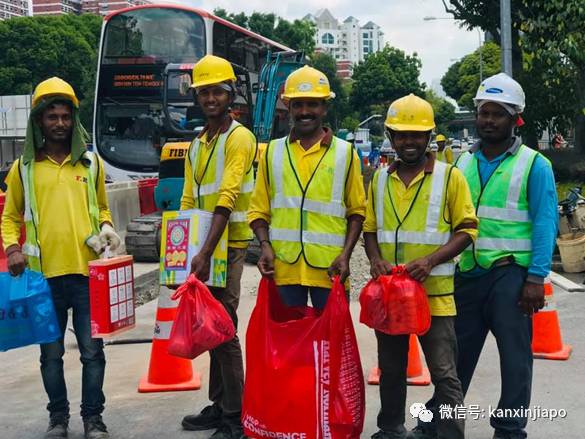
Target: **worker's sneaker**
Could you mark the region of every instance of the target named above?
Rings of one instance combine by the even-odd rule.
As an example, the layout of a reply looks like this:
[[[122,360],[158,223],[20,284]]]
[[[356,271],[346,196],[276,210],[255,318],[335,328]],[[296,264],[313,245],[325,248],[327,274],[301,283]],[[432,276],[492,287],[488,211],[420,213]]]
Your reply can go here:
[[[48,428],[44,436],[45,439],[50,439],[67,438],[68,434],[68,421],[62,418],[51,418],[49,424]]]
[[[213,404],[204,408],[200,414],[185,416],[182,421],[182,426],[184,430],[195,431],[207,430],[220,427],[222,418],[222,410],[217,404]]]
[[[423,426],[417,426],[407,434],[407,439],[434,439],[438,438],[436,430],[422,427]]]
[[[100,415],[96,415],[84,419],[84,425],[85,439],[108,439],[111,437],[107,431],[107,426],[104,424]]]
[[[390,430],[380,430],[376,433],[371,436],[371,439],[407,439],[407,434],[406,430],[403,425]]]
[[[211,435],[210,439],[241,439],[245,438],[241,425],[235,425],[224,423]]]

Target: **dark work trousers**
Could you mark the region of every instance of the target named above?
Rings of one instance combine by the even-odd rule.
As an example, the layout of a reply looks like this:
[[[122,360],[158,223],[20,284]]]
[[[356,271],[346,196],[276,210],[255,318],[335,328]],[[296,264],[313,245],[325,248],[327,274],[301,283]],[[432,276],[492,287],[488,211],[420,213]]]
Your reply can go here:
[[[210,351],[210,366],[209,399],[222,409],[224,418],[227,423],[239,424],[240,420],[244,377],[242,351],[237,334],[231,341],[225,343]],[[232,319],[236,328],[238,323],[237,310],[239,304],[242,273],[246,249],[233,248],[229,247],[228,252],[226,288],[210,288],[213,296],[221,302]]]
[[[80,354],[80,360],[82,364],[82,383],[81,416],[85,418],[101,414],[104,409],[105,398],[102,390],[103,386],[105,370],[105,358],[102,339],[92,338],[91,333],[89,294],[89,278],[82,275],[65,275],[47,279],[50,287],[57,317],[63,337],[54,342],[40,345],[41,355],[40,359],[42,380],[49,399],[47,407],[51,418],[57,420],[69,420],[69,405],[63,367],[63,356],[65,352],[64,339],[68,317],[68,309],[72,307],[73,326]]]
[[[409,335],[392,336],[376,331],[376,335],[378,343],[378,364],[381,372],[380,381],[380,389],[381,407],[377,419],[377,424],[380,429],[390,432],[400,430],[405,421],[405,412],[407,381],[407,367],[409,344]],[[452,408],[463,405],[463,395],[460,382],[456,372],[457,345],[454,326],[454,317],[441,317],[433,316],[429,331],[419,338],[435,389],[436,399],[439,405],[446,405]],[[438,437],[442,439],[457,439],[464,438],[464,419],[446,418],[437,422],[437,429]]]
[[[514,264],[494,268],[483,276],[471,277],[455,276],[455,296],[457,308],[457,315],[455,323],[459,352],[457,368],[464,395],[467,393],[488,332],[491,331],[496,339],[500,359],[501,393],[497,409],[510,409],[529,408],[531,392],[533,358],[531,346],[532,334],[532,319],[524,314],[518,306],[518,302],[527,274],[526,269]],[[492,416],[489,423],[496,431],[514,439],[525,438],[527,418],[523,416],[507,417]],[[434,397],[426,405],[435,415],[439,409]],[[467,406],[474,403],[467,400]],[[430,427],[423,425],[418,423],[424,428]]]

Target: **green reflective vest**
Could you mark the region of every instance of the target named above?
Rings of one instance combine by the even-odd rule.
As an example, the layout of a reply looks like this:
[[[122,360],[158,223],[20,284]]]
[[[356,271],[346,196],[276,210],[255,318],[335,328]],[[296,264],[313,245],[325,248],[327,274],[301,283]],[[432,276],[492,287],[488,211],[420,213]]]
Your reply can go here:
[[[372,181],[377,225],[377,240],[383,259],[395,265],[404,264],[433,253],[448,242],[452,234],[451,225],[445,219],[446,195],[451,166],[437,160],[434,165],[433,172],[424,176],[418,193],[405,217],[399,219],[397,206],[399,202],[392,200],[391,183],[391,178],[385,169],[377,172]],[[424,285],[429,296],[444,296],[453,294],[455,266],[453,260],[433,267],[429,277],[425,280]]]
[[[232,132],[237,129],[245,129],[241,124],[233,120],[226,133],[220,133],[206,164],[204,173],[201,182],[197,180],[196,175],[199,165],[199,153],[200,143],[199,139],[195,139],[190,147],[189,154],[193,172],[193,197],[198,209],[214,213],[219,196],[219,191],[224,171],[226,147],[226,142]],[[230,216],[228,228],[228,241],[249,241],[254,237],[248,225],[246,217],[254,185],[254,177],[253,166],[249,167],[244,176],[240,190],[240,194],[236,200],[235,207]]]
[[[270,184],[270,210],[271,214],[270,237],[276,257],[286,263],[293,264],[303,255],[307,264],[315,268],[328,268],[336,257],[340,254],[344,246],[347,227],[345,197],[345,185],[351,163],[353,153],[351,144],[335,137],[313,172],[307,184],[303,187],[294,163],[294,157],[290,149],[287,137],[270,142],[266,154],[267,167]]]
[[[477,266],[488,270],[497,260],[512,255],[516,264],[525,267],[529,267],[532,257],[532,222],[528,210],[529,206],[527,195],[528,181],[533,162],[540,154],[522,144],[517,152],[504,158],[483,187],[479,170],[479,162],[474,153],[465,153],[457,160],[456,165],[464,174],[468,182],[479,221],[478,237],[475,243],[462,253],[459,267],[462,272],[470,271]]]
[[[35,192],[34,187],[34,159],[24,165],[22,158],[19,161],[19,168],[24,190],[24,218],[26,235],[26,239],[22,248],[23,254],[27,255],[28,266],[32,270],[42,272],[41,246],[37,234],[37,228],[42,219],[39,218]],[[89,215],[92,228],[92,235],[97,235],[100,233],[99,222],[99,210],[96,187],[98,168],[98,160],[95,154],[91,152],[85,152],[83,158],[89,161],[89,165],[87,169],[87,180]]]

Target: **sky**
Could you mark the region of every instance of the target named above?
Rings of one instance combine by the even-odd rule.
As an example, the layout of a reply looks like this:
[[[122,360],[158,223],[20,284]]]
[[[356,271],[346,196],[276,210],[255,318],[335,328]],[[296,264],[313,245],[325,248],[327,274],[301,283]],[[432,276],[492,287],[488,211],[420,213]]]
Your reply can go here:
[[[381,26],[384,33],[385,42],[410,54],[416,52],[422,60],[421,80],[429,86],[439,81],[452,63],[476,49],[479,44],[479,36],[477,30],[469,31],[459,28],[457,21],[449,20],[423,21],[425,16],[450,17],[445,11],[441,0],[296,0],[292,1],[286,0],[273,1],[263,0],[247,0],[240,2],[229,0],[173,0],[211,11],[218,7],[234,13],[243,12],[249,14],[255,11],[262,12],[273,12],[289,20],[303,17],[308,13],[314,13],[321,8],[328,8],[334,16],[341,22],[351,14],[363,24],[371,20]]]

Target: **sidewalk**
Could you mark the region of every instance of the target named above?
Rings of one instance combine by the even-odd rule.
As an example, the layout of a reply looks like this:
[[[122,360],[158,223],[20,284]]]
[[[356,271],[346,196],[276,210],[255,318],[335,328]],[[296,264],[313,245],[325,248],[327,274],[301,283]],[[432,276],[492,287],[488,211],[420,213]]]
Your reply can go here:
[[[151,344],[132,344],[106,346],[107,365],[105,391],[107,400],[104,418],[114,439],[189,438],[203,439],[209,437],[213,431],[196,433],[181,431],[180,420],[184,415],[198,411],[207,403],[208,355],[203,355],[192,362],[195,370],[202,374],[202,389],[198,391],[149,394],[137,394],[138,380],[147,372]],[[582,439],[581,411],[585,410],[583,368],[585,361],[585,340],[583,336],[585,308],[585,293],[568,293],[556,288],[555,293],[565,342],[573,345],[574,352],[568,362],[535,360],[532,404],[543,409],[565,409],[568,415],[565,419],[529,421],[528,432],[530,438],[551,438]],[[38,359],[39,350],[37,345],[0,354],[0,439],[41,438],[47,425],[46,398],[40,376]],[[487,410],[489,405],[496,406],[499,392],[499,369],[496,345],[491,335],[487,342],[466,401],[467,406],[474,404]],[[70,439],[82,439],[82,425],[79,415],[81,369],[72,334],[68,332],[66,342],[67,352],[64,358],[71,408]],[[242,285],[239,334],[244,345],[248,319],[255,302],[253,292],[258,284],[259,276],[256,267],[247,265],[245,269]],[[358,323],[359,303],[351,302],[351,309],[354,319],[365,375],[376,363],[376,344],[373,331]],[[156,299],[137,309],[137,327],[119,337],[136,339],[152,337]],[[375,424],[379,405],[378,386],[366,386],[367,406],[363,439],[377,431]],[[491,438],[493,432],[489,426],[489,419],[480,419],[467,422],[467,438],[476,439]],[[432,386],[424,387],[409,387],[407,409],[413,402],[424,402],[431,396]],[[415,425],[407,413],[407,428]]]

